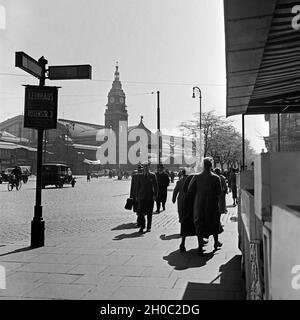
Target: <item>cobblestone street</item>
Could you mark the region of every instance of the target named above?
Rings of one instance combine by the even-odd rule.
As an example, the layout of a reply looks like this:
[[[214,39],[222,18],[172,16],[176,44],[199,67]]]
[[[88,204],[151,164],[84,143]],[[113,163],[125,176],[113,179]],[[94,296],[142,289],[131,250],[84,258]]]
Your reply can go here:
[[[110,230],[122,224],[135,221],[135,216],[133,213],[125,210],[124,205],[129,192],[130,185],[130,181],[126,180],[121,181],[107,178],[92,179],[90,183],[86,183],[86,177],[80,176],[77,180],[75,187],[67,186],[61,189],[48,187],[42,191],[43,216],[45,221],[46,231],[46,239],[61,236],[65,236]],[[23,184],[20,191],[13,190],[12,192],[8,192],[6,183],[0,184],[0,246],[22,240],[30,239],[30,224],[33,217],[35,198],[35,180],[31,179],[27,184]],[[153,223],[153,227],[165,226],[178,223],[176,215],[166,212],[162,215],[154,216]],[[169,206],[173,206],[169,197]],[[171,191],[173,187],[171,185],[169,189]]]

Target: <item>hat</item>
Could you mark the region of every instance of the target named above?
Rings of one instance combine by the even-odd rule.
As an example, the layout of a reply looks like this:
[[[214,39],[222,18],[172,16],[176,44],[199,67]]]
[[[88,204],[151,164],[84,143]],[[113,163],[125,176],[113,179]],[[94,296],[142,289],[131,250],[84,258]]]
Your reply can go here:
[[[159,163],[158,168],[163,169],[164,168],[163,164],[160,164]]]

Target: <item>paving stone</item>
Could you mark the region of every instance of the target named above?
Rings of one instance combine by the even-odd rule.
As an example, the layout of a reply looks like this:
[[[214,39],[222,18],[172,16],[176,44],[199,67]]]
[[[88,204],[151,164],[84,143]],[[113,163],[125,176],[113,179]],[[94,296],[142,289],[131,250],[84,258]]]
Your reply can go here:
[[[40,272],[44,272],[49,273],[53,272],[54,273],[65,273],[69,270],[71,270],[74,266],[75,265],[63,264],[55,264],[50,263],[46,264],[42,263],[27,263],[18,269],[18,271]]]
[[[85,294],[94,288],[95,287],[90,285],[70,284],[55,284],[45,283],[47,284],[43,284],[36,288],[26,293],[26,297],[40,298],[59,299],[80,299]]]
[[[69,284],[76,281],[77,280],[81,277],[80,275],[64,274],[58,274],[52,273],[50,274],[46,274],[48,275],[43,274],[43,277],[40,279],[39,280],[40,283],[50,283],[65,284]]]
[[[131,300],[155,300],[160,299],[163,292],[163,289],[159,288],[136,287],[119,287],[110,297],[111,300],[128,300],[129,296]]]

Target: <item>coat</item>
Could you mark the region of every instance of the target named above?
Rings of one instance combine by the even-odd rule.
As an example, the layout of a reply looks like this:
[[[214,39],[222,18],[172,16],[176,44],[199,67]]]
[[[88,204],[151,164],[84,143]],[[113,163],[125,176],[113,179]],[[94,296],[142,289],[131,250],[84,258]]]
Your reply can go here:
[[[152,214],[153,210],[154,201],[157,196],[157,182],[156,177],[154,173],[149,172],[147,175],[141,173],[138,177],[136,186],[137,190],[137,210],[142,213],[145,214]]]
[[[188,199],[187,196],[188,196],[187,189],[190,180],[191,180],[192,176],[183,176],[176,184],[173,193],[172,201],[175,202],[177,196],[177,204],[179,219],[179,221],[181,225],[181,230],[180,232],[181,236],[193,236],[196,234],[193,219],[193,212],[192,207],[187,204]]]
[[[187,192],[182,190],[187,176],[184,176],[184,177],[177,181],[176,185],[173,192],[172,198],[172,202],[175,203],[177,197],[177,207],[179,218],[179,222],[181,223],[184,221],[185,217],[185,201]]]
[[[226,195],[228,190],[225,177],[222,175],[220,175],[219,178],[220,178],[221,186],[221,192],[219,196],[219,208],[220,214],[225,213],[226,211]]]
[[[221,187],[220,178],[215,174],[208,170],[204,170],[203,172],[194,176],[191,181],[188,188],[188,193],[194,193],[195,195],[193,205],[193,216],[195,228],[196,232],[200,237],[207,238],[211,235],[215,235],[221,232],[220,216],[218,204],[218,197],[221,192]]]
[[[132,176],[131,182],[130,193],[130,198],[133,199],[133,212],[137,212],[138,210],[138,201],[137,203],[138,191],[137,187],[138,185],[138,180],[141,174],[142,173],[134,173]]]
[[[164,172],[162,173],[158,173],[157,171],[156,175],[158,187],[158,192],[157,201],[164,203],[166,202],[167,196],[167,189],[170,183],[170,179],[168,174]]]

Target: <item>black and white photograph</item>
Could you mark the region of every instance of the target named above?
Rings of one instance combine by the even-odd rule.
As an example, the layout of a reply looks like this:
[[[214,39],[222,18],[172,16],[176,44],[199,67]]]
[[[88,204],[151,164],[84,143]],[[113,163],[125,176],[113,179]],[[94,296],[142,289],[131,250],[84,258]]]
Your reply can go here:
[[[0,307],[9,301],[26,300],[93,302],[97,317],[120,318],[172,316],[203,316],[204,301],[300,300],[300,1],[280,0],[0,0],[0,301]]]

